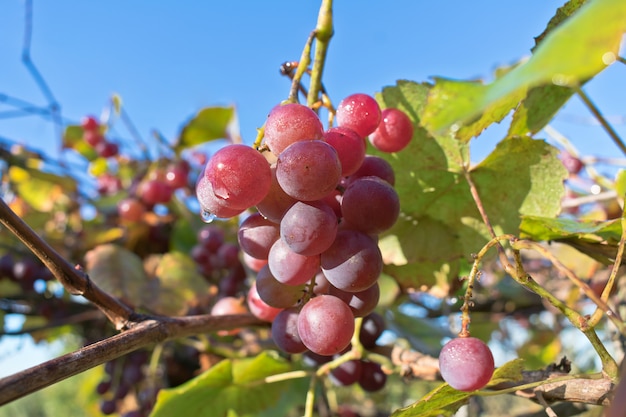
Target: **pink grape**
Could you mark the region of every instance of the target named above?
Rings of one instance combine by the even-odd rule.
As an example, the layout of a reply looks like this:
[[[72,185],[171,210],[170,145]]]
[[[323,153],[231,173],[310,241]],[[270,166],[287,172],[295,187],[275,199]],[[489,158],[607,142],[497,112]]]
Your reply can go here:
[[[278,156],[286,148],[291,144],[298,141],[307,140],[314,140],[323,138],[323,126],[319,118],[315,112],[306,106],[294,102],[274,107],[271,111],[265,124],[264,139],[271,152]]]
[[[337,233],[338,223],[337,217],[331,207],[324,202],[319,200],[311,202],[297,202],[286,212],[280,224],[280,236],[289,247],[293,251],[299,254],[309,256],[318,255],[328,248],[333,242]]]
[[[395,174],[392,166],[385,159],[372,155],[367,155],[358,170],[354,174],[349,177],[348,183],[352,182],[357,179],[368,176],[376,176],[386,181],[393,186],[395,183]]]
[[[365,140],[354,131],[346,127],[334,127],[325,132],[324,136],[324,140],[332,146],[337,152],[342,168],[342,176],[348,176],[356,172],[362,163],[366,153],[366,149]]]
[[[381,122],[377,128],[368,138],[371,144],[377,149],[384,152],[397,152],[405,148],[409,143],[413,135],[413,123],[403,111],[395,108],[387,108],[382,111],[381,116]]]
[[[251,147],[240,144],[232,144],[219,149],[209,160],[202,175],[209,181],[217,198],[224,200],[225,206],[234,209],[246,209],[253,206],[262,201],[269,191],[271,183],[271,172],[269,164],[262,154]]]
[[[349,128],[353,130],[360,136],[364,138],[376,130],[381,120],[381,111],[379,106],[374,98],[366,94],[356,93],[344,98],[337,107],[336,116],[338,126]]]
[[[266,219],[258,213],[254,213],[247,217],[241,224],[238,230],[238,242],[242,251],[257,259],[268,259],[269,251],[274,242],[280,238],[280,230],[278,225]]]
[[[490,380],[494,371],[494,359],[491,351],[487,345],[479,339],[472,337],[459,337],[450,341],[444,345],[440,353],[439,360],[439,364],[441,376],[451,387],[461,391],[469,392],[483,388]]]
[[[271,172],[272,176],[270,190],[264,199],[256,205],[256,207],[259,213],[269,220],[279,224],[284,214],[297,200],[286,193],[281,187],[276,177],[276,164],[271,165]]]
[[[261,320],[269,322],[272,322],[274,319],[283,309],[270,306],[261,299],[256,288],[256,284],[254,281],[248,290],[246,299],[248,308],[252,314]]]
[[[299,335],[297,325],[299,313],[298,308],[292,307],[283,310],[276,316],[272,323],[271,330],[272,338],[278,347],[283,351],[287,353],[294,354],[305,352],[307,348],[303,343]]]
[[[280,308],[287,308],[296,304],[300,299],[304,293],[304,285],[297,286],[295,285],[287,285],[280,282],[273,276],[269,268],[269,265],[265,265],[257,274],[256,283],[257,291],[261,299],[267,304],[273,307]]]
[[[350,343],[354,330],[354,317],[349,307],[342,301],[338,298],[330,295],[320,295],[309,300],[302,308],[297,323],[298,332],[302,341],[311,351],[320,355],[334,355],[344,350]]]
[[[355,317],[363,317],[369,314],[374,310],[378,303],[380,295],[380,289],[378,283],[373,283],[375,284],[362,291],[356,292],[345,292],[331,285],[329,287],[328,294],[338,297],[348,305],[352,311]]]
[[[347,223],[349,228],[353,228],[368,234],[378,234],[391,228],[395,223],[398,218],[400,211],[400,202],[398,194],[390,184],[383,180],[374,176],[360,178],[350,184],[344,193],[341,203],[342,217]]]
[[[246,209],[236,209],[229,206],[227,201],[215,195],[212,184],[206,176],[199,176],[196,186],[196,195],[202,209],[219,218],[230,218],[241,214]]]
[[[328,281],[337,288],[349,292],[357,292],[362,291],[374,285],[382,270],[382,256],[377,244],[370,236],[358,231],[346,229],[340,229],[332,246],[321,254],[321,262],[322,270]]]
[[[341,165],[336,151],[332,146],[321,140],[299,141],[290,145],[278,156],[276,174],[278,182],[283,190],[293,198],[303,201],[312,201],[321,199],[336,188],[341,178]]]
[[[301,285],[306,283],[312,279],[317,273],[320,267],[320,255],[308,256],[303,255],[293,252],[281,237],[271,247],[268,258],[268,265],[271,272],[277,281],[289,285]]]

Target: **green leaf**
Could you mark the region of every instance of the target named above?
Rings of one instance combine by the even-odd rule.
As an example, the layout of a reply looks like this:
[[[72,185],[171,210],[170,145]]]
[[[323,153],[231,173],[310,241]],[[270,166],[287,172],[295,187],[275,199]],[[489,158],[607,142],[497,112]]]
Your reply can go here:
[[[457,129],[473,120],[496,103],[505,101],[513,96],[522,97],[526,95],[529,89],[543,85],[553,85],[575,87],[594,76],[615,60],[618,54],[622,36],[626,30],[626,2],[619,0],[597,0],[587,4],[549,33],[537,47],[529,60],[515,68],[501,78],[488,85],[472,85],[466,83],[451,90],[449,83],[434,88],[428,100],[422,123],[430,132],[441,133],[454,126]]]
[[[392,417],[425,417],[452,416],[463,405],[468,401],[470,397],[477,394],[477,392],[464,392],[456,390],[444,383],[410,406],[397,410],[392,415]],[[495,370],[491,380],[487,385],[488,387],[507,382],[518,381],[522,379],[523,360],[519,359],[514,359]]]
[[[535,38],[536,44],[534,48],[552,31],[557,27],[564,21],[572,15],[583,5],[588,2],[585,0],[571,0],[562,6],[563,7],[558,8],[555,14],[548,23],[546,28],[540,35]]]
[[[143,297],[145,297],[145,290],[147,278],[142,261],[136,254],[120,246],[112,244],[105,244],[96,247],[85,255],[86,271],[89,275],[91,280],[97,284],[104,291],[123,300],[128,303],[135,306],[140,305]]]
[[[42,171],[38,168],[23,168],[16,166],[11,166],[9,169],[9,178],[19,195],[31,206],[35,209],[42,212],[49,212],[56,207],[68,205],[71,201],[69,194],[74,193],[77,188],[76,183],[72,178],[60,176]]]
[[[182,315],[187,311],[189,304],[192,300],[200,299],[208,294],[208,283],[197,270],[196,263],[188,256],[179,252],[170,252],[153,258],[156,263],[154,274],[155,280],[150,280],[150,292],[145,290],[142,305],[159,314],[168,315]]]
[[[177,142],[174,148],[177,153],[187,148],[192,147],[210,141],[229,137],[228,128],[234,119],[235,111],[234,107],[208,107],[201,110],[183,127]]]
[[[412,118],[416,130],[409,146],[399,153],[387,154],[371,149],[367,151],[386,159],[396,171],[396,189],[400,197],[402,214],[396,225],[381,238],[380,245],[386,265],[385,272],[397,279],[403,288],[414,288],[422,286],[436,286],[445,292],[450,278],[455,277],[466,263],[471,261],[471,254],[478,252],[491,237],[477,208],[464,172],[468,153],[468,145],[449,136],[433,136],[419,126],[421,113],[429,90],[427,85],[402,81],[395,87],[386,87],[378,97],[382,107],[394,106],[403,110]],[[543,141],[526,138],[510,138],[502,141],[488,157],[469,172],[496,233],[518,233],[521,213],[553,217],[560,211],[560,201],[564,192],[563,183],[567,173],[557,156],[557,150]]]
[[[608,241],[615,243],[619,241],[621,236],[621,220],[617,219],[606,221],[591,221],[577,220],[562,218],[547,218],[535,216],[523,216],[520,228],[520,237],[540,241],[544,241],[559,240],[571,238],[586,240],[592,242],[601,242]]]
[[[529,134],[532,135],[538,132],[549,123],[557,112],[571,97],[575,93],[574,89],[565,86],[549,85],[544,85],[531,89],[528,93],[527,97],[523,100],[513,114],[513,118],[508,132],[508,136],[521,136]]]
[[[208,417],[225,417],[235,415],[255,415],[278,405],[282,398],[286,396],[303,400],[306,392],[295,392],[292,388],[301,386],[290,381],[268,383],[263,380],[267,377],[292,370],[291,364],[270,351],[266,351],[253,358],[223,360],[201,375],[176,388],[160,390],[157,401],[150,417],[181,416]]]

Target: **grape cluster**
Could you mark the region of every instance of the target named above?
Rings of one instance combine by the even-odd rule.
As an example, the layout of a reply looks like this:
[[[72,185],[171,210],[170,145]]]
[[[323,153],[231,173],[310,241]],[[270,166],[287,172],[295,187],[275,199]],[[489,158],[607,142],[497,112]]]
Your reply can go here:
[[[440,353],[439,360],[440,372],[443,379],[452,387],[458,390],[468,392],[480,389],[487,385],[493,375],[494,369],[494,360],[492,352],[486,344],[479,339],[472,337],[458,337],[450,341],[444,345]]]
[[[197,242],[191,250],[191,257],[196,263],[199,271],[208,282],[217,284],[219,287],[219,292],[220,296],[235,296],[241,288],[247,276],[245,269],[239,258],[239,248],[237,244],[229,242],[225,240],[224,230],[214,225],[207,225],[199,230],[197,234]]]
[[[81,124],[83,131],[83,141],[92,147],[100,157],[105,158],[113,157],[117,155],[119,151],[119,148],[117,144],[107,140],[103,132],[103,127],[95,117],[91,116],[87,116],[82,119]]]
[[[247,298],[249,309],[260,318],[272,322],[272,336],[277,345],[287,353],[311,352],[325,356],[337,355],[348,347],[354,331],[355,317],[363,317],[372,312],[379,299],[378,277],[384,267],[376,236],[389,229],[398,219],[400,207],[393,169],[384,159],[366,154],[366,137],[379,151],[394,152],[404,149],[413,135],[413,124],[404,113],[396,109],[382,110],[370,95],[354,94],[343,100],[336,110],[337,126],[325,130],[317,114],[306,106],[294,103],[276,106],[269,114],[264,127],[264,154],[249,146],[235,144],[221,148],[210,158],[196,184],[196,193],[203,210],[212,217],[227,218],[241,214],[254,206],[256,211],[245,218],[239,227],[238,242],[244,254],[244,262],[258,274]]]
[[[110,415],[122,411],[122,417],[140,417],[147,416],[154,405],[159,387],[154,386],[152,379],[146,378],[146,369],[149,359],[149,352],[140,349],[128,355],[108,362],[104,365],[105,376],[96,387],[96,393],[102,397],[100,404],[100,411],[105,415]],[[136,407],[128,407],[127,397],[131,397]]]
[[[0,280],[5,278],[18,284],[23,291],[34,291],[36,280],[41,280],[45,282],[55,279],[49,269],[40,262],[31,257],[16,258],[11,254],[5,254],[0,259]]]

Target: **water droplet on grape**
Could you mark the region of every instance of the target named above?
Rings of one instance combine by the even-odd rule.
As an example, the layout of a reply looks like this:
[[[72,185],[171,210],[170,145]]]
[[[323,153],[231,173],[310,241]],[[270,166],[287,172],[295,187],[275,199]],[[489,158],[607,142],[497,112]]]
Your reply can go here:
[[[206,210],[203,210],[201,213],[201,217],[202,221],[208,224],[213,222],[217,217],[216,215]]]

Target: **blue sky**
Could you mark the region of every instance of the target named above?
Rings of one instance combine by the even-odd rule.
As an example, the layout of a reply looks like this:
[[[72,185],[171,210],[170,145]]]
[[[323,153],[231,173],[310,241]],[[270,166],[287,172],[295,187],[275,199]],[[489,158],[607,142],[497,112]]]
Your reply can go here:
[[[203,106],[236,104],[244,140],[250,143],[272,107],[287,97],[290,82],[277,71],[283,61],[299,59],[306,38],[315,25],[320,2],[311,0],[289,1],[129,1],[34,0],[31,56],[61,106],[63,117],[75,122],[87,114],[100,114],[114,92],[122,97],[125,108],[143,137],[149,137],[151,130],[158,129],[167,139],[174,140],[184,122]],[[424,81],[436,75],[462,79],[489,78],[497,66],[510,64],[528,55],[534,40],[564,1],[540,0],[513,2],[486,0],[478,2],[446,1],[392,0],[387,2],[373,1],[337,1],[334,9],[335,35],[331,43],[323,82],[335,103],[354,92],[374,93],[400,79]],[[0,93],[43,106],[47,102],[20,60],[24,27],[24,1],[6,0],[0,4]],[[592,124],[587,111],[574,99],[553,126],[571,137],[583,152],[595,152],[607,156],[621,156],[600,128]],[[616,63],[585,88],[624,137],[625,67]],[[0,136],[46,150],[58,149],[59,139],[50,120],[36,116],[9,118],[0,116]],[[475,158],[490,150],[506,129],[495,126],[475,143]],[[4,355],[0,355],[0,368],[4,374],[8,369]],[[28,362],[10,360],[12,367],[25,367]],[[0,113],[13,109],[0,103]]]
[[[33,11],[32,57],[61,106],[63,116],[75,121],[85,114],[99,114],[114,91],[122,96],[126,109],[142,135],[148,137],[152,129],[157,129],[173,141],[185,120],[203,106],[236,104],[244,140],[252,141],[256,128],[262,125],[268,111],[288,95],[289,82],[277,72],[283,61],[298,59],[307,36],[316,23],[319,1],[241,1],[219,2],[188,1],[183,4],[171,2],[73,1],[47,2],[35,0]],[[334,102],[354,92],[373,93],[399,79],[426,81],[434,75],[465,79],[490,77],[495,67],[512,63],[527,55],[534,42],[533,37],[539,34],[562,1],[503,2],[491,0],[470,3],[457,1],[432,2],[397,0],[382,6],[380,2],[335,2],[335,36],[331,42],[324,82]],[[24,21],[24,1],[9,0],[0,7],[0,26],[4,35],[0,47],[0,92],[37,104],[45,104],[45,100],[20,60]],[[56,146],[59,142],[49,121],[37,117],[0,118],[0,136],[43,147]],[[615,77],[607,76],[587,88],[607,115],[619,114],[619,101],[601,100],[616,88]],[[588,131],[588,113],[574,102],[562,127],[568,132]],[[476,144],[478,155],[492,147],[502,134],[497,128]],[[611,67],[605,72],[619,75],[620,69]]]

